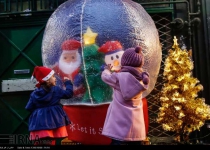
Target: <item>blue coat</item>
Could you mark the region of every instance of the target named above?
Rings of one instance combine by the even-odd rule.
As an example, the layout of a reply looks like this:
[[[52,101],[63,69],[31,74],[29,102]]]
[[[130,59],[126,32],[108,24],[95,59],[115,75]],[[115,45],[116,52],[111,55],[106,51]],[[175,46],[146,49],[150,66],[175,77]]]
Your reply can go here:
[[[27,110],[31,112],[31,114],[29,120],[29,131],[41,130],[45,130],[58,128],[64,126],[65,126],[71,123],[67,115],[63,109],[61,104],[60,103],[60,99],[67,99],[72,97],[73,95],[73,86],[71,82],[72,81],[67,81],[64,83],[66,87],[66,91],[57,86],[53,86],[50,90],[49,92],[48,92],[41,87],[36,89],[31,93],[30,98],[25,108]]]

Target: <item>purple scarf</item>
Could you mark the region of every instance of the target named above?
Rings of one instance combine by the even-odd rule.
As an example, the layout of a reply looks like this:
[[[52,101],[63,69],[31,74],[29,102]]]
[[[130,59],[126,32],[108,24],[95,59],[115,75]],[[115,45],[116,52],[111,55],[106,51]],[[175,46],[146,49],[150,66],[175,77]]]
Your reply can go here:
[[[121,70],[119,71],[122,72],[128,72],[132,74],[137,80],[141,81],[142,79],[142,71],[140,71],[134,68],[135,67],[127,66],[122,66]]]

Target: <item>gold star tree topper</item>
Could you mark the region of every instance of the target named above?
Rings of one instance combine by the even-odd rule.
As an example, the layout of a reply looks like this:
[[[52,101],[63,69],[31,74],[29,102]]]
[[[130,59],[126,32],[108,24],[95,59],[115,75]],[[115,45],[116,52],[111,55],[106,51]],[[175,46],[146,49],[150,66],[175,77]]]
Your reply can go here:
[[[84,41],[84,45],[88,45],[96,43],[95,42],[95,40],[98,34],[93,32],[89,26],[83,36]]]
[[[174,43],[172,47],[173,48],[177,48],[179,44],[177,43],[177,39],[175,35],[173,40],[174,42]]]

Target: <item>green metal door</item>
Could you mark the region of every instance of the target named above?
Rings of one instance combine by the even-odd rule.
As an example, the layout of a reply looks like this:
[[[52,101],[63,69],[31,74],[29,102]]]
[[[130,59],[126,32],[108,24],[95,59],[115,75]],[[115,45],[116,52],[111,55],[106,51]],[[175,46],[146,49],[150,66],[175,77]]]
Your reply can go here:
[[[0,79],[1,83],[0,100],[0,144],[31,144],[29,140],[28,124],[29,112],[25,110],[25,106],[28,101],[30,94],[34,88],[35,83],[30,80],[35,65],[41,66],[42,62],[41,51],[42,39],[46,23],[48,19],[52,13],[59,5],[66,0],[23,0],[25,1],[13,0],[8,1],[6,0],[0,0],[0,48],[2,53],[0,56],[1,63],[0,64]]]
[[[39,25],[35,26],[26,26],[14,27],[2,28],[0,31],[0,42],[2,53],[0,56],[1,61],[0,68],[0,78],[2,82],[6,80],[12,82],[8,84],[6,92],[1,91],[0,102],[0,127],[1,125],[0,132],[2,134],[6,134],[21,135],[28,134],[28,119],[29,113],[24,109],[29,97],[31,90],[27,89],[27,85],[17,83],[23,81],[20,79],[29,79],[30,82],[30,77],[32,73],[33,69],[35,65],[42,65],[41,54],[41,46],[43,33],[45,25]],[[17,86],[16,90],[21,88],[25,89],[21,91],[15,91],[15,89],[12,89],[11,86]],[[25,86],[26,88],[22,87]]]

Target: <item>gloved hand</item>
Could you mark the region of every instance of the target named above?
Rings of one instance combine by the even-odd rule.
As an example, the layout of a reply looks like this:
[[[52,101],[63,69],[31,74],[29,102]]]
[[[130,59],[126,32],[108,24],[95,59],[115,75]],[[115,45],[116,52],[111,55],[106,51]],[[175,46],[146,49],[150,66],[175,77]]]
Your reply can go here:
[[[105,71],[104,70],[106,66],[106,64],[103,64],[100,68],[101,71]]]
[[[75,86],[80,86],[84,81],[84,77],[80,72],[79,74],[75,76],[73,83]]]

